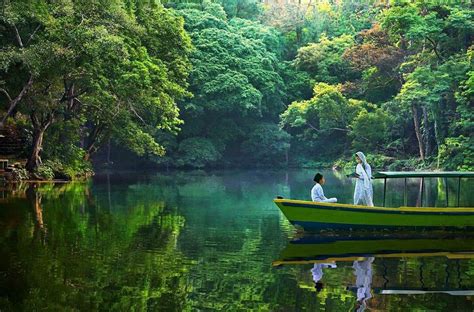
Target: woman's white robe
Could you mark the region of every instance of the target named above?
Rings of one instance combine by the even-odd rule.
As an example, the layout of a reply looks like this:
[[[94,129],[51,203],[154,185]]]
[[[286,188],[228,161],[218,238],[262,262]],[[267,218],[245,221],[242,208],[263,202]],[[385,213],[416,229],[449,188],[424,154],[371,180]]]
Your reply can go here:
[[[356,183],[354,195],[354,204],[359,205],[374,206],[373,201],[373,190],[371,178],[372,176],[371,172],[371,168],[369,164],[365,163],[365,171],[363,165],[364,164],[357,164],[356,172],[360,177],[356,179]]]

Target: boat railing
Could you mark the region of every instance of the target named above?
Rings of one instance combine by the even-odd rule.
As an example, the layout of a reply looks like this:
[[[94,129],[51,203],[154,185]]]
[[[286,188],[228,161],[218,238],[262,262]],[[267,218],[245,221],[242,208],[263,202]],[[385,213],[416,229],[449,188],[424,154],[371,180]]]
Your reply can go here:
[[[423,199],[425,184],[425,178],[443,178],[445,182],[446,203],[446,207],[449,207],[448,178],[457,178],[458,182],[457,184],[456,201],[457,207],[461,206],[460,205],[461,181],[462,178],[474,178],[474,172],[467,172],[447,171],[443,172],[378,172],[372,177],[375,179],[384,179],[383,198],[383,207],[385,207],[386,199],[387,183],[387,179],[394,178],[398,179],[403,178],[404,180],[404,206],[407,206],[408,197],[407,194],[407,178],[420,178],[421,182],[420,189],[421,189],[420,204],[421,208],[423,205]]]

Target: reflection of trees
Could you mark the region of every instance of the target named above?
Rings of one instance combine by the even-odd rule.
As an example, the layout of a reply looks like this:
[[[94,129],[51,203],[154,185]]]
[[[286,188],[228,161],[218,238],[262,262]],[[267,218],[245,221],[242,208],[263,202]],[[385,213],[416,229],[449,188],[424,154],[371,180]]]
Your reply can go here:
[[[39,237],[44,243],[44,240],[47,230],[44,225],[43,215],[42,202],[42,197],[40,193],[36,191],[38,184],[30,184],[26,191],[26,195],[29,202],[32,208],[32,210],[35,220],[34,225],[35,223],[34,230],[34,237]]]
[[[472,276],[474,265],[474,261],[470,259],[459,260],[442,257],[421,257],[417,258],[410,258],[376,259],[376,269],[377,273],[374,273],[374,288],[391,289],[435,290],[439,291],[446,290],[460,290],[473,289],[474,287]],[[438,294],[434,293],[414,296],[400,295],[402,296],[386,295],[381,295],[375,296],[370,301],[370,305],[374,310],[381,309],[397,311],[417,310],[442,311],[449,309],[455,311],[466,311],[474,309],[474,303],[471,298],[462,296],[453,296],[445,294]]]
[[[177,238],[184,223],[183,218],[150,195],[144,198],[132,190],[124,195],[125,201],[111,213],[108,207],[107,193],[91,197],[89,185],[79,184],[69,184],[60,186],[46,185],[28,188],[28,203],[23,201],[25,208],[30,204],[32,208],[19,227],[1,236],[1,246],[7,246],[2,255],[10,255],[1,270],[15,277],[16,283],[8,279],[0,284],[0,288],[9,287],[12,291],[5,297],[0,299],[0,306],[35,309],[78,309],[89,310],[110,309],[114,310],[145,309],[164,305],[169,310],[181,310],[185,303],[184,296],[187,292],[185,274],[187,267],[176,247]],[[43,245],[32,238],[30,227],[48,227],[48,235]],[[116,195],[112,189],[112,199]]]
[[[188,279],[193,291],[188,295],[189,305],[194,309],[221,311],[257,310],[264,311],[291,311],[301,309],[313,310],[324,306],[310,289],[299,286],[300,271],[292,268],[275,269],[270,266],[271,262],[284,246],[293,229],[281,215],[271,199],[296,179],[304,178],[299,173],[276,171],[254,171],[250,174],[238,171],[212,174],[193,174],[165,176],[158,177],[161,192],[175,204],[186,217],[186,225],[179,238],[178,245],[187,258],[193,259],[197,263],[188,274]],[[345,295],[342,291],[334,296],[329,292],[327,303],[337,310],[348,305],[346,301],[341,303],[340,297]],[[308,174],[309,180],[313,178]]]
[[[33,190],[29,201],[21,197],[12,205],[0,208],[0,273],[7,272],[6,278],[0,280],[0,309],[7,310],[26,308],[33,309],[62,310],[75,308],[85,310],[227,310],[259,310],[286,311],[305,310],[349,311],[356,303],[355,294],[345,289],[354,283],[353,270],[350,263],[338,265],[338,269],[325,271],[323,278],[324,288],[317,295],[310,273],[311,265],[272,268],[270,264],[280,253],[294,231],[271,200],[285,188],[295,197],[309,193],[313,171],[216,172],[214,173],[190,172],[156,176],[149,180],[117,183],[111,175],[110,183],[78,184],[73,183],[60,185],[42,184]],[[453,260],[428,260],[424,262],[424,286],[429,287],[447,282],[453,288],[461,275],[460,287],[468,287],[474,273],[474,261],[459,261],[459,270]],[[383,259],[375,259],[373,288],[396,282],[419,283],[419,259]],[[444,305],[432,295],[408,297],[374,295],[369,305],[380,310],[409,311],[411,306],[435,308]],[[42,210],[43,226],[49,230],[43,242],[35,238],[35,228],[38,218],[33,208],[36,198]],[[333,192],[347,192],[352,196],[352,187],[332,177]],[[465,299],[448,296],[445,301],[462,310],[469,306]]]

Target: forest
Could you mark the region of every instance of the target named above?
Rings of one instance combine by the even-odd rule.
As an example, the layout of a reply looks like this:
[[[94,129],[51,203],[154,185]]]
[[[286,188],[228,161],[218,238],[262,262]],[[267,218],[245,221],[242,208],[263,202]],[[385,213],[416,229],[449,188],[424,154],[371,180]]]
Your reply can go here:
[[[186,1],[122,0],[68,0],[52,1],[0,0],[0,129],[2,136],[22,142],[23,149],[14,157],[27,160],[21,175],[47,179],[58,178],[76,179],[92,174],[94,167],[200,168],[345,166],[351,163],[354,152],[362,149],[376,168],[409,169],[474,170],[474,5],[469,1],[409,1],[339,0],[293,1],[221,0]]]

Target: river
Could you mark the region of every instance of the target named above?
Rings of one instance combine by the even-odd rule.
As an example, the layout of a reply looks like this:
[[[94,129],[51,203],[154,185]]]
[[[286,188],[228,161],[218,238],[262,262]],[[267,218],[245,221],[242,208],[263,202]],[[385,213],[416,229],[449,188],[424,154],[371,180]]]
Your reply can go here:
[[[52,184],[27,184],[2,189],[0,193],[0,311],[249,311],[445,311],[474,311],[474,260],[470,255],[470,233],[455,234],[437,233],[436,238],[405,235],[375,242],[370,235],[323,233],[309,238],[295,231],[271,200],[277,195],[298,199],[308,199],[315,170],[227,170],[210,172],[196,171],[157,173],[124,173],[99,174],[86,183]],[[338,173],[322,171],[326,178],[325,192],[328,197],[336,197],[342,202],[352,202],[353,181]],[[446,206],[445,180],[431,179],[425,185],[424,202],[432,206]],[[387,188],[386,206],[403,206],[403,181],[390,181]],[[340,256],[333,266],[313,264],[322,253],[337,250],[344,253],[344,248],[357,250]],[[407,204],[413,205],[420,200],[419,180],[409,179]],[[462,181],[460,205],[472,205],[472,182]],[[457,180],[448,181],[448,200],[450,205],[456,205]],[[384,255],[371,254],[374,244],[391,244],[391,249]],[[374,188],[376,206],[382,203],[383,184],[376,180]],[[435,248],[437,253],[424,249]]]

